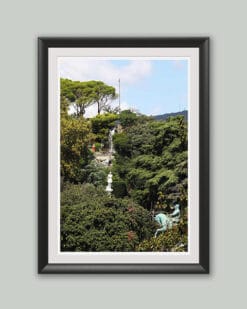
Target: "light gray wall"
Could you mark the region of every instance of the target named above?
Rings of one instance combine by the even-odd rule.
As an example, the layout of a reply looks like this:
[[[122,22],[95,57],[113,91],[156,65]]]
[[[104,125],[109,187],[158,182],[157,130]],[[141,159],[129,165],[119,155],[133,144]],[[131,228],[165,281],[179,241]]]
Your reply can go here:
[[[246,124],[247,103],[246,98],[247,68],[246,53],[247,49],[246,30],[246,10],[245,1],[188,0],[184,1],[170,0],[135,1],[131,0],[79,1],[44,0],[40,1],[2,1],[0,15],[1,49],[0,66],[1,86],[0,139],[1,157],[0,161],[1,189],[0,199],[1,237],[1,292],[0,303],[4,302],[3,308],[159,308],[209,308],[226,307],[243,308],[246,298],[244,285],[246,273],[246,168],[247,151]],[[192,275],[132,276],[81,276],[40,276],[36,275],[37,241],[36,225],[37,207],[37,36],[51,36],[90,35],[141,36],[195,35],[211,37],[211,276]]]

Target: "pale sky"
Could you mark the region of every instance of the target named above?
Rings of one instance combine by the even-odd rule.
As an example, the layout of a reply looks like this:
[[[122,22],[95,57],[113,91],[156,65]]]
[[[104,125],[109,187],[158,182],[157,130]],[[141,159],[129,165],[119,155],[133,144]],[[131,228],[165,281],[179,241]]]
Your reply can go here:
[[[118,79],[121,83],[120,93],[121,105],[122,110],[131,108],[136,109],[140,112],[147,115],[155,115],[179,111],[187,109],[188,103],[188,64],[187,60],[141,60],[130,60],[126,59],[122,60],[99,60],[101,59],[94,60],[83,57],[64,57],[59,59],[59,71],[60,77],[80,81],[99,80],[116,88],[116,92],[119,93]],[[97,114],[97,109],[95,105],[87,109],[85,116],[89,117]],[[118,106],[118,101],[112,102],[112,106]]]

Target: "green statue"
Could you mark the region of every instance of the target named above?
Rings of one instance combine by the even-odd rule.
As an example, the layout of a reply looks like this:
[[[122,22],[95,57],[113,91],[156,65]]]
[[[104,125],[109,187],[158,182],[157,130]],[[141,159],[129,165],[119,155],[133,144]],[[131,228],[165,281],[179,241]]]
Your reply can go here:
[[[154,218],[154,219],[161,227],[156,230],[154,237],[157,237],[157,234],[160,232],[164,232],[168,229],[172,228],[173,225],[178,223],[180,218],[180,213],[179,204],[176,204],[173,213],[169,215],[171,216],[161,213],[157,214]]]

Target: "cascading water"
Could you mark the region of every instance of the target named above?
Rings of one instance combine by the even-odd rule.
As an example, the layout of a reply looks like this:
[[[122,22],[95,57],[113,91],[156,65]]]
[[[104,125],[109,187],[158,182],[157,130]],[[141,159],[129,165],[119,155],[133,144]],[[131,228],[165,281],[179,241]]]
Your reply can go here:
[[[115,129],[114,127],[111,131],[110,129],[109,136],[109,155],[111,156],[114,151],[113,146],[113,136],[115,133]]]
[[[112,159],[112,155],[114,151],[113,146],[113,136],[115,133],[115,129],[114,127],[111,131],[110,129],[109,136],[109,153],[108,151],[109,156],[108,161],[108,165],[111,166]],[[112,173],[110,172],[107,177],[107,184],[106,191],[108,194],[112,194],[110,193],[114,190],[111,188],[112,182]]]

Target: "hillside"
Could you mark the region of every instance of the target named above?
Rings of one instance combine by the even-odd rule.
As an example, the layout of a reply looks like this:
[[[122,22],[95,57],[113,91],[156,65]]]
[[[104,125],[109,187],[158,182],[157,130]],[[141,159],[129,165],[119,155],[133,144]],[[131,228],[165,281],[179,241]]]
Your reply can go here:
[[[186,110],[183,111],[174,113],[165,113],[167,114],[153,116],[155,120],[166,120],[168,118],[172,116],[177,116],[181,115],[185,117],[184,118],[187,122],[188,118],[188,111]]]

